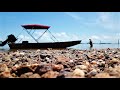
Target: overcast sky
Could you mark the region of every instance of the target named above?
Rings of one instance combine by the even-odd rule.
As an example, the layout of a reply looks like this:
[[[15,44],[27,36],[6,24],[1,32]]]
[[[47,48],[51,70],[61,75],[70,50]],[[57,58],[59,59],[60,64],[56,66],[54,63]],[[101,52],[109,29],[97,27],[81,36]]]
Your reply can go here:
[[[16,36],[20,35],[19,36],[18,42],[22,37],[22,40],[28,40],[31,42],[35,41],[31,38],[29,36],[24,30],[21,34],[21,31],[24,29],[20,26],[22,25],[27,24],[39,24],[51,26],[49,30],[50,30],[55,37],[60,41],[83,40],[81,41],[84,43],[85,43],[89,41],[89,37],[90,38],[94,41],[92,42],[111,42],[116,43],[119,38],[120,40],[120,13],[118,12],[0,12],[0,40],[5,40],[8,34],[13,34]],[[43,36],[39,41],[43,42],[52,41],[52,37],[47,31],[47,33],[43,35]],[[44,31],[43,30],[39,32],[37,30],[33,35],[36,37],[34,38],[38,38]]]

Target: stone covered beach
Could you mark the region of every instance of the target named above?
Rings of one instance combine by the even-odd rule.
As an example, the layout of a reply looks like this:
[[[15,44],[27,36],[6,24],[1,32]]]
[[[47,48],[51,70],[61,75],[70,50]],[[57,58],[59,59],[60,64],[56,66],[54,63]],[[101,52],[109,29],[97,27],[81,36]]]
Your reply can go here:
[[[106,49],[102,49],[82,50],[72,49],[54,50],[50,49],[44,50],[39,50],[41,49],[35,50],[18,50],[14,51],[0,52],[0,78],[120,78],[120,49],[118,48],[112,49],[108,48]]]

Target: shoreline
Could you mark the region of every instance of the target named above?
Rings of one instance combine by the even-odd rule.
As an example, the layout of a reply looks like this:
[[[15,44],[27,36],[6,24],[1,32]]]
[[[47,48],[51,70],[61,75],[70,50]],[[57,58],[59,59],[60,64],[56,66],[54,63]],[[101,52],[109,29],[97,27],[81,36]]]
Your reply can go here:
[[[120,48],[112,48],[100,49],[82,50],[70,48],[69,49],[65,49],[59,50],[52,49],[40,50],[41,49],[33,50],[20,50],[4,52],[0,52],[0,78],[120,78]]]

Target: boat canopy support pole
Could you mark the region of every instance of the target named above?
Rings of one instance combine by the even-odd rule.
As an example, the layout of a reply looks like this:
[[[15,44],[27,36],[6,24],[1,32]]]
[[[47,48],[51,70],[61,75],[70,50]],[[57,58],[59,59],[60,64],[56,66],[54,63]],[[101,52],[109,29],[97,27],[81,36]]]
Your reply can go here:
[[[55,37],[56,36],[52,35],[52,33],[48,30],[51,35],[59,42]]]
[[[38,38],[37,40],[39,40],[45,33],[48,29],[39,37]]]
[[[25,29],[28,34],[38,43],[39,43],[37,39],[34,38],[30,32],[26,29]]]

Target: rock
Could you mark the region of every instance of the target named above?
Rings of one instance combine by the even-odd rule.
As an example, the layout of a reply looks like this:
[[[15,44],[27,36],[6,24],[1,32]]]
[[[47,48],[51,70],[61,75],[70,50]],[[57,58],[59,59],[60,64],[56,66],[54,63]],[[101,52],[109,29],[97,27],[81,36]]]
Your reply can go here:
[[[109,73],[98,73],[100,74],[96,74],[95,77],[96,78],[110,78],[110,77]]]
[[[84,77],[85,75],[85,74],[82,70],[78,69],[75,69],[72,74],[73,76],[77,76]]]
[[[33,70],[28,66],[21,66],[15,69],[16,70],[12,69],[11,72],[16,74],[17,76],[21,76],[23,74],[29,72],[33,72]]]
[[[59,71],[63,69],[65,67],[61,64],[57,64],[59,65],[52,65],[52,69],[55,71]]]
[[[71,67],[67,64],[63,64],[64,68],[69,68]]]
[[[120,62],[120,60],[116,58],[112,58],[111,63],[116,63]]]
[[[98,55],[97,58],[99,59],[103,59],[104,57],[104,55]]]
[[[11,61],[10,57],[8,56],[4,56],[2,59],[2,61]]]
[[[36,53],[40,53],[40,49],[38,49],[37,48]]]
[[[9,70],[6,64],[0,64],[0,73],[5,71],[9,71]]]
[[[45,59],[46,57],[49,58],[52,56],[49,54],[40,54],[41,59]]]
[[[75,66],[76,70],[77,68],[83,70],[87,70],[88,69],[87,66],[83,65],[79,65]]]
[[[5,71],[5,72],[0,73],[0,78],[13,78],[13,77],[10,73],[9,71]]]
[[[50,65],[40,65],[36,68],[35,73],[39,73],[37,74],[41,75],[53,69],[51,67]]]
[[[54,71],[49,71],[47,72],[40,77],[42,78],[55,78],[60,74],[58,72]]]
[[[90,78],[96,75],[97,74],[97,70],[95,69],[93,69],[93,70],[89,72],[86,76],[86,77]]]
[[[32,74],[31,76],[28,77],[31,78],[41,78],[39,74],[35,73],[36,74]]]
[[[110,67],[105,69],[104,71],[110,74],[110,76],[115,76],[119,78],[120,78],[120,66],[115,66],[114,68]]]
[[[23,52],[18,53],[22,56],[24,56],[26,54]]]
[[[70,61],[70,59],[66,57],[62,56],[58,56],[54,57],[56,58],[58,62],[66,62]]]
[[[97,63],[97,61],[93,61],[90,63],[96,65]]]
[[[28,73],[21,74],[20,78],[30,78],[28,77],[34,74],[31,72],[26,72]]]
[[[68,62],[72,63],[75,61],[71,60]]]

